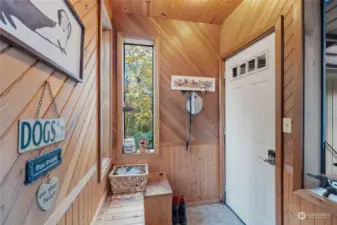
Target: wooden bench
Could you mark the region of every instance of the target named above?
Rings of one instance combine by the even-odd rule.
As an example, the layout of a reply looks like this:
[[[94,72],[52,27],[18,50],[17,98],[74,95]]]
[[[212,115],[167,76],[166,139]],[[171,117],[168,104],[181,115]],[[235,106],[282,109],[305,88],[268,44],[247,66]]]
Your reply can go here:
[[[159,172],[157,173],[150,173],[148,178],[148,182],[146,191],[144,194],[144,201],[145,219],[146,225],[168,225],[168,224],[172,225],[172,190],[170,185],[168,181],[167,174]]]
[[[128,224],[143,225],[145,224],[144,213],[144,197],[142,193],[138,194],[131,194],[115,195],[111,196],[108,202],[107,208],[105,211],[103,221],[98,225],[124,225]]]
[[[127,225],[131,224],[138,225],[172,225],[172,191],[169,183],[166,174],[162,173],[149,173],[147,188],[145,193],[125,194],[110,196],[105,206],[103,218],[96,224],[99,225]]]

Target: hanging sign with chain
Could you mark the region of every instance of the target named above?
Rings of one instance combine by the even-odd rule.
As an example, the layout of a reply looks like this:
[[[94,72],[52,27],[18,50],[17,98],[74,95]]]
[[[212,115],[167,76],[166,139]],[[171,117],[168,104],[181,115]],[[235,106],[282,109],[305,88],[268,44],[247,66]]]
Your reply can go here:
[[[65,139],[65,119],[59,119],[59,115],[56,103],[48,80],[43,86],[43,88],[34,119],[28,120],[19,120],[19,135],[18,152],[21,154],[30,151],[39,149],[45,146],[59,142]],[[57,118],[49,119],[40,119],[39,116],[45,92],[46,86],[48,86],[50,97],[51,95],[53,111],[57,114]]]
[[[62,148],[60,148],[60,141],[65,140],[65,120],[59,119],[60,115],[56,103],[49,81],[46,81],[43,86],[42,93],[37,108],[34,120],[20,120],[19,125],[19,153],[23,153],[31,150],[38,149],[38,156],[30,160],[26,164],[26,175],[25,184],[27,185],[32,183],[42,177],[47,176],[47,182],[40,185],[40,186],[36,194],[36,200],[38,205],[41,210],[45,211],[50,210],[57,195],[59,184],[59,179],[56,177],[50,178],[50,171],[59,166],[62,162]],[[58,118],[52,119],[40,119],[40,112],[45,92],[46,87],[48,87],[50,96],[52,101],[52,108]],[[41,155],[43,146],[54,144],[57,143],[57,148]]]

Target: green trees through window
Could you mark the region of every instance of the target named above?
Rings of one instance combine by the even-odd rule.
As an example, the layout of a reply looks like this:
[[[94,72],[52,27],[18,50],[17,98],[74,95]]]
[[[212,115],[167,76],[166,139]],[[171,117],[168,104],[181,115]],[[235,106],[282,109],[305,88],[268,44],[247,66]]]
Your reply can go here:
[[[141,140],[146,140],[147,149],[153,149],[153,46],[149,46],[129,44],[124,44],[124,119],[124,139],[133,140],[135,145],[135,149],[139,150],[139,144]]]

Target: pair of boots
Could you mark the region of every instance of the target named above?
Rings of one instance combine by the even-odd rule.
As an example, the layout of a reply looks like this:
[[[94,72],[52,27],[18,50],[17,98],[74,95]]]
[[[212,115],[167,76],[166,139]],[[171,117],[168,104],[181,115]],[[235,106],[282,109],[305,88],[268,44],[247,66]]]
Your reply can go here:
[[[179,197],[175,195],[174,197],[173,195],[172,208],[172,219],[173,225],[187,225],[186,206],[186,201],[185,196],[181,196],[180,200],[179,202]]]

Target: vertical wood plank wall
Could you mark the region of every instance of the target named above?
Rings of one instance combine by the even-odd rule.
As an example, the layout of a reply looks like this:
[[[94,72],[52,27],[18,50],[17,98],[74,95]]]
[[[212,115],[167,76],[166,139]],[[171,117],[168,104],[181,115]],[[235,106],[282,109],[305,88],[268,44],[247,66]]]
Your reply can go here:
[[[283,80],[284,86],[283,93],[283,102],[284,106],[283,117],[292,118],[293,122],[293,128],[297,127],[301,130],[301,122],[296,120],[300,106],[294,104],[294,99],[298,97],[298,91],[294,87],[298,85],[302,64],[301,60],[302,56],[302,38],[299,31],[301,28],[302,18],[301,11],[302,3],[298,0],[270,0],[254,1],[244,0],[242,4],[225,20],[222,26],[220,41],[221,50],[220,55],[226,55],[243,46],[253,39],[261,35],[263,31],[274,25],[280,15],[284,15],[285,19],[284,58],[284,73]],[[283,217],[284,225],[337,224],[337,217],[332,216],[324,219],[320,218],[313,219],[309,217],[304,220],[299,220],[297,216],[299,212],[303,211],[307,213],[324,213],[324,211],[315,205],[293,194],[293,187],[294,177],[293,173],[294,157],[295,152],[301,150],[296,147],[300,137],[296,137],[292,134],[284,134],[284,141],[283,145],[285,170],[284,171],[284,213]]]
[[[214,25],[164,19],[155,19],[142,16],[128,15],[113,12],[115,26],[122,36],[150,39],[154,40],[160,36],[160,53],[158,58],[159,62],[160,110],[160,156],[149,156],[145,158],[134,157],[128,160],[118,157],[117,163],[124,163],[145,162],[149,163],[150,171],[163,171],[167,173],[172,187],[175,193],[181,195],[186,195],[189,202],[216,200],[220,199],[219,180],[219,135],[218,92],[206,94],[203,98],[204,105],[201,113],[193,118],[192,129],[192,152],[185,152],[185,144],[187,124],[186,99],[179,91],[171,91],[170,86],[171,75],[183,75],[213,77],[217,78],[219,74],[219,46],[220,26]]]
[[[97,183],[97,172],[91,178],[75,200],[57,224],[58,225],[90,225],[98,207],[101,202],[103,196],[107,186],[107,177],[104,176],[103,183]]]
[[[88,177],[88,172],[96,170],[97,148],[97,137],[96,133],[97,127],[97,105],[96,98],[97,56],[97,1],[87,0],[72,0],[71,3],[86,27],[85,38],[84,65],[85,65],[83,83],[77,83],[50,67],[3,41],[0,41],[0,225],[39,225],[44,224],[58,206],[62,204],[73,191],[77,189],[80,183],[84,184],[84,187],[59,224],[90,224],[97,206],[106,189],[106,181],[98,184],[96,172],[91,173],[87,183],[83,182],[84,177]],[[42,84],[49,79],[62,118],[66,119],[66,138],[61,144],[63,151],[63,163],[51,172],[51,177],[57,176],[60,181],[59,191],[53,209],[43,212],[37,207],[35,194],[38,188],[47,178],[42,178],[29,185],[24,185],[25,175],[25,165],[27,161],[37,156],[37,151],[18,155],[17,151],[18,135],[18,119],[30,119],[34,117],[38,101],[41,94]],[[49,95],[45,95],[41,110],[41,117],[52,118],[56,116],[53,112]],[[56,146],[48,146],[43,148],[43,152],[48,152]]]

